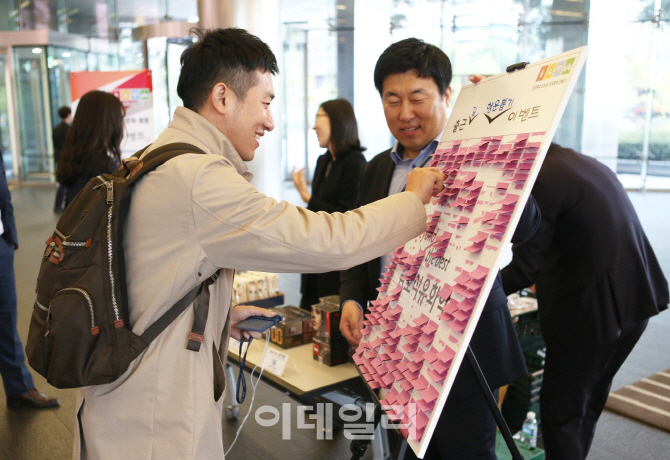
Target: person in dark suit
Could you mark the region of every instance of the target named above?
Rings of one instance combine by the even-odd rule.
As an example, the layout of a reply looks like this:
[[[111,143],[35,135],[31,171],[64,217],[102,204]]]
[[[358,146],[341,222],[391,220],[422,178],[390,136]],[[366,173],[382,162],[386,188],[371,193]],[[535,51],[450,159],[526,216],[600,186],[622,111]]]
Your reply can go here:
[[[64,144],[67,133],[69,129],[72,117],[70,108],[66,106],[63,106],[58,109],[58,114],[61,122],[52,129],[52,138],[54,149],[54,163],[57,165],[61,150]],[[54,212],[58,213],[63,211],[65,207],[65,187],[58,185],[54,207]]]
[[[426,163],[436,149],[446,124],[451,92],[451,65],[448,57],[438,48],[414,37],[395,43],[385,50],[377,62],[374,75],[375,85],[381,96],[387,123],[397,142],[393,148],[379,154],[368,163],[361,178],[357,205],[364,205],[403,190],[407,172]],[[470,364],[464,362],[461,366],[439,420],[425,457],[431,459],[496,459],[495,451],[496,423]],[[496,398],[500,387],[528,373],[498,274],[471,340],[470,345]],[[363,315],[367,308],[368,302],[377,298],[377,288],[384,258],[376,259],[343,272],[340,297],[343,302],[340,330],[352,346],[360,342]],[[513,240],[520,241],[532,235],[539,222],[537,207],[532,197],[528,201]],[[408,448],[404,459],[415,459],[414,453]]]
[[[58,114],[61,122],[53,128],[52,135],[54,150],[54,160],[57,164],[60,153],[65,142],[65,139],[71,123],[71,115],[72,111],[68,106],[63,106],[58,109]]]
[[[595,159],[552,143],[549,149],[532,191],[542,212],[542,222],[534,236],[525,242],[513,246],[513,261],[501,271],[506,294],[535,284],[538,300],[540,326],[547,348],[540,402],[543,440],[547,459],[577,460],[586,458],[595,431],[596,423],[605,405],[613,378],[645,329],[648,319],[666,308],[669,300],[668,285],[626,192],[614,173]]]
[[[312,185],[312,191],[310,195],[304,176],[304,168],[298,171],[293,170],[293,181],[308,209],[315,212],[321,211],[330,212],[344,212],[354,209],[360,177],[366,162],[358,135],[357,123],[352,105],[345,98],[323,102],[318,110],[314,127],[320,147],[329,149],[317,159]],[[301,275],[301,291],[302,295],[300,307],[311,311],[311,306],[320,302],[318,298],[340,293],[340,271]]]
[[[4,164],[0,152],[0,305],[0,371],[7,400],[7,407],[45,408],[59,406],[59,399],[46,396],[36,389],[31,375],[26,365],[22,345],[17,330],[17,300],[14,269],[14,251],[19,247],[11,197],[6,178]]]

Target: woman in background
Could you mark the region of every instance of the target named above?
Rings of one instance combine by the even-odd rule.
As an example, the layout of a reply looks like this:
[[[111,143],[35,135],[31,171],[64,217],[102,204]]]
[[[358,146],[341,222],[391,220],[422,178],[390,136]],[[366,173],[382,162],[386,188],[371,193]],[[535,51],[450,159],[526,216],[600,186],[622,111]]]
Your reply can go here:
[[[125,109],[117,97],[109,93],[98,91],[91,91],[82,96],[76,110],[75,116],[71,126],[67,133],[66,139],[58,160],[56,176],[57,180],[65,189],[65,207],[69,204],[90,179],[98,175],[112,172],[119,166],[121,159],[120,145],[123,138]]]
[[[293,179],[295,187],[311,211],[344,212],[354,209],[360,177],[366,162],[362,152],[366,149],[360,145],[356,118],[351,104],[345,98],[323,102],[317,112],[314,127],[320,146],[328,150],[318,158],[312,182],[312,191],[310,195],[304,175],[304,168],[298,171],[293,170]],[[317,274],[303,274],[301,278],[301,290],[302,296],[300,307],[310,311],[312,305],[320,302],[318,298],[339,293],[340,283],[340,271]]]

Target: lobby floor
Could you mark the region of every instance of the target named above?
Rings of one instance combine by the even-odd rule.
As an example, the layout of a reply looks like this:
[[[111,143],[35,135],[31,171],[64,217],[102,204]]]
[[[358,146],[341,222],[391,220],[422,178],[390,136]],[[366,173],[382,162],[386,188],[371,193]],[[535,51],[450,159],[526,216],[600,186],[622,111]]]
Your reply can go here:
[[[5,394],[0,386],[0,460],[63,460],[71,458],[75,397],[75,390],[57,390],[49,386],[41,376],[34,374],[36,385],[41,392],[60,397],[61,408],[39,411],[8,409],[5,404]],[[50,235],[57,219],[52,213],[54,189],[49,187],[25,187],[12,190],[21,248],[16,253],[15,269],[17,279],[19,332],[22,340],[26,339],[30,315],[34,299],[34,285],[44,242]],[[318,441],[316,430],[299,428],[295,415],[291,421],[291,440],[283,440],[281,423],[267,429],[257,423],[252,413],[227,459],[249,460],[270,459],[350,459],[348,442],[341,430],[334,433],[334,440]],[[670,434],[605,410],[599,422],[589,460],[659,459],[668,457],[670,450]],[[648,328],[614,380],[613,389],[629,384],[649,375],[670,367],[670,354],[667,350],[670,331],[670,313],[665,312],[650,321]],[[670,277],[670,239],[667,235],[670,224],[670,193],[631,193],[631,197],[666,275]],[[284,403],[291,403],[291,414],[297,414],[297,404],[286,395],[261,382],[258,389],[254,406],[269,405],[280,407]],[[287,294],[287,302],[296,305],[299,301],[299,275],[280,276],[280,289]],[[230,445],[247,409],[251,393],[250,387],[247,399],[241,408],[239,420],[234,422],[222,421],[225,448]],[[372,458],[369,451],[364,458]]]

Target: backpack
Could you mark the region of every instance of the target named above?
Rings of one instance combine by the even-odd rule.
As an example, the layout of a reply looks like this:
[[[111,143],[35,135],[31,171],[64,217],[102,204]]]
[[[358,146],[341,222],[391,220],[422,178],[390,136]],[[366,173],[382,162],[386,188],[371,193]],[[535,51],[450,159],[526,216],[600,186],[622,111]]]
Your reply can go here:
[[[215,275],[194,288],[173,306],[140,336],[130,330],[123,244],[123,232],[130,205],[131,192],[139,179],[172,158],[185,153],[206,153],[190,144],[179,143],[161,146],[141,158],[147,147],[124,161],[116,171],[92,178],[66,209],[58,221],[55,231],[47,241],[38,276],[35,301],[26,346],[26,355],[31,366],[52,385],[58,388],[72,388],[109,383],[117,379],[149,344],[156,337],[195,300],[196,316],[193,329],[189,335],[188,348],[197,352],[202,341],[208,310],[209,295],[207,287],[215,280]]]

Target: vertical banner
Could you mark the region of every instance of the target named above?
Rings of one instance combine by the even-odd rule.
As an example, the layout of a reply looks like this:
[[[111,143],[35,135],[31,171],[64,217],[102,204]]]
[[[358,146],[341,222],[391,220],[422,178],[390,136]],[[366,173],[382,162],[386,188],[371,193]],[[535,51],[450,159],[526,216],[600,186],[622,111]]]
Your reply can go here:
[[[440,169],[446,176],[445,189],[427,204],[428,228],[426,233],[397,248],[381,280],[378,299],[372,302],[364,323],[363,338],[353,357],[363,377],[371,389],[380,391],[380,402],[386,413],[382,426],[391,421],[400,431],[419,458],[423,458],[498,271],[503,247],[508,245],[588,53],[584,47],[527,65],[523,69],[490,77],[477,84],[463,87],[439,144],[428,165]]]
[[[70,72],[70,78],[72,101],[72,111],[76,114],[76,108],[81,97],[89,91],[97,90],[112,93],[121,101],[126,111],[124,137],[121,145],[122,157],[127,157],[154,141],[153,102],[152,75],[150,70],[134,70],[132,71],[93,72]]]

